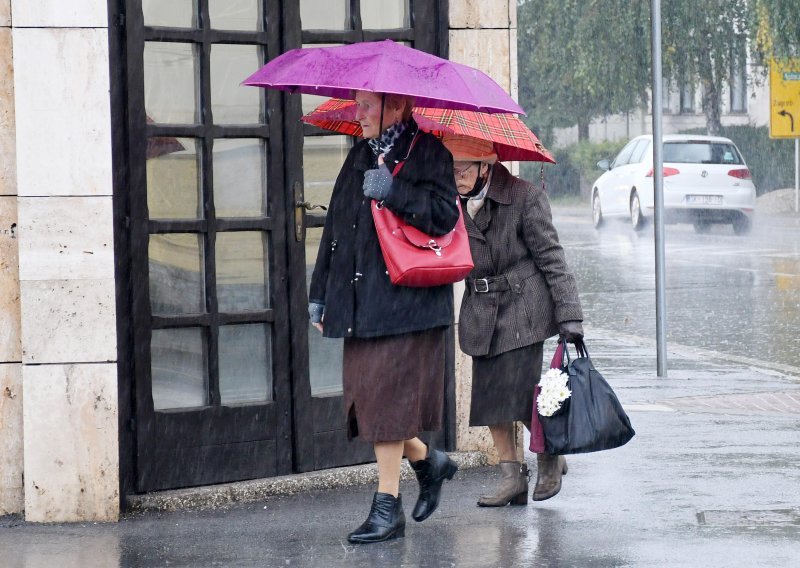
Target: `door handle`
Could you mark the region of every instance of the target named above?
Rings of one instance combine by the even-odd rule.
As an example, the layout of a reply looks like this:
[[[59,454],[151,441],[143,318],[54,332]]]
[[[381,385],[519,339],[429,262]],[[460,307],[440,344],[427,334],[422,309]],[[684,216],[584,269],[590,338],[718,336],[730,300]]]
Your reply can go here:
[[[323,210],[327,210],[327,206],[316,204],[312,204],[309,202],[296,201],[295,207],[300,208],[307,210],[311,210],[319,208]]]
[[[305,211],[309,211],[318,208],[326,212],[327,207],[323,205],[312,204],[303,200],[303,184],[299,181],[295,181],[293,185],[294,203],[295,238],[297,242],[301,242],[305,240]]]

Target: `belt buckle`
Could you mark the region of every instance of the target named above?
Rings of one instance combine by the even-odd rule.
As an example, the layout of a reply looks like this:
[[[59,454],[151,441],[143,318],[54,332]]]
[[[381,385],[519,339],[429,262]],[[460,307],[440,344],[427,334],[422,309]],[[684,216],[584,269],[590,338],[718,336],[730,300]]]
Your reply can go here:
[[[474,289],[476,293],[489,293],[489,284],[487,278],[482,278],[474,280]],[[480,283],[483,286],[479,286]]]

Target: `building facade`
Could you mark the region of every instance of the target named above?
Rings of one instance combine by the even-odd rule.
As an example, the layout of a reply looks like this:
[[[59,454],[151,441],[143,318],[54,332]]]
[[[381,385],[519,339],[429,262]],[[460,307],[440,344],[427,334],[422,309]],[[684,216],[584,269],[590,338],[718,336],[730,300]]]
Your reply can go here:
[[[341,410],[341,343],[311,334],[306,313],[308,281],[324,221],[324,211],[310,206],[327,204],[335,177],[353,140],[305,126],[298,119],[322,99],[239,86],[240,81],[270,59],[292,48],[391,39],[483,69],[516,96],[516,6],[514,1],[438,0],[83,0],[0,0],[0,514],[21,513],[32,522],[116,520],[130,494],[319,470],[371,460],[371,447],[346,441]],[[431,441],[449,449],[486,448],[487,432],[466,427],[470,367],[455,347],[455,331],[451,338],[445,430]]]

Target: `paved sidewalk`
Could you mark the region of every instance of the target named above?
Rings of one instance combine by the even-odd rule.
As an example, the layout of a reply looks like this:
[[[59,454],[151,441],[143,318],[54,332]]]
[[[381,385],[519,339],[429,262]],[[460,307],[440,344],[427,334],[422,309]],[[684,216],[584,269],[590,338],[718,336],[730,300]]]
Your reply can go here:
[[[440,509],[423,524],[413,523],[409,514],[417,494],[414,481],[404,481],[402,488],[409,525],[404,539],[373,545],[351,546],[345,535],[362,521],[371,500],[371,485],[319,490],[210,510],[137,513],[116,524],[64,525],[30,525],[13,518],[0,518],[0,566],[10,568],[117,566],[534,566],[561,567],[664,566],[710,567],[797,566],[800,552],[800,375],[762,368],[742,360],[732,363],[677,347],[670,355],[669,379],[655,378],[655,354],[650,342],[599,330],[589,330],[589,348],[596,366],[612,384],[629,413],[638,435],[622,449],[570,457],[562,493],[548,501],[515,508],[484,509],[474,506],[478,495],[496,482],[496,470],[486,467],[464,470],[446,484]]]

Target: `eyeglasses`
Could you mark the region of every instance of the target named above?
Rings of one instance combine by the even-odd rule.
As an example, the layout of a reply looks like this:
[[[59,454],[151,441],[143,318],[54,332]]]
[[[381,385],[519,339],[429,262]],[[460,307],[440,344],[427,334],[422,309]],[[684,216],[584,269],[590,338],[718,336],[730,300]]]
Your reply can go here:
[[[466,178],[468,170],[477,164],[479,164],[478,162],[474,162],[461,169],[453,168],[453,172],[456,179],[462,179]]]

